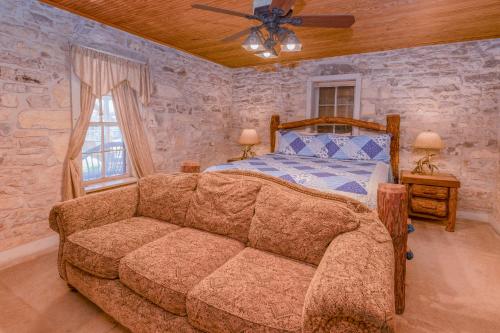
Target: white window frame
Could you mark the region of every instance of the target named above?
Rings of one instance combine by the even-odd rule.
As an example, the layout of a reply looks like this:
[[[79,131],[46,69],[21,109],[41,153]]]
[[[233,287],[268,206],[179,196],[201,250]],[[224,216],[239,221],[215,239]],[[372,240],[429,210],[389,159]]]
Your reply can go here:
[[[123,137],[123,133],[118,122],[107,122],[102,120],[102,116],[100,116],[100,121],[96,122],[91,120],[88,126],[98,126],[101,131],[101,144],[102,164],[101,177],[97,179],[83,181],[84,186],[99,183],[108,182],[110,181],[129,178],[131,177],[130,168],[130,163],[128,157],[128,151]],[[125,162],[125,173],[120,175],[110,176],[105,176],[106,170],[106,157],[104,149],[105,138],[104,129],[107,126],[115,126],[119,127],[122,134],[124,149],[124,153],[126,157]],[[100,97],[100,113],[102,113],[102,97],[107,96],[111,96],[111,94],[107,94]],[[82,169],[83,167],[83,159],[82,161]],[[113,102],[114,105],[114,99]]]
[[[306,107],[306,112],[305,117],[308,119],[318,117],[318,108],[317,104],[318,100],[317,89],[314,89],[319,85],[326,87],[351,86],[355,86],[354,99],[353,119],[360,119],[361,91],[362,84],[361,79],[361,74],[341,74],[339,75],[335,75],[317,76],[309,78],[307,82]],[[352,127],[352,135],[358,135],[360,130],[356,127]]]

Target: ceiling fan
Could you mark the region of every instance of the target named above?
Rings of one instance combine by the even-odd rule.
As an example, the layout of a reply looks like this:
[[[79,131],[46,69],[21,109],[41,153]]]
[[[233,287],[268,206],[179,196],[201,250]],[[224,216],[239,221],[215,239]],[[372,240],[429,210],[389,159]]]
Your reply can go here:
[[[296,0],[254,0],[253,5],[253,14],[248,14],[235,11],[202,4],[195,4],[191,6],[194,8],[229,15],[241,17],[251,20],[259,21],[260,25],[254,26],[232,35],[225,38],[221,41],[233,41],[247,34],[248,36],[242,45],[246,50],[253,53],[262,58],[274,58],[279,55],[275,48],[279,43],[281,51],[286,52],[297,52],[302,50],[302,45],[300,41],[293,31],[283,26],[288,25],[300,27],[348,28],[354,24],[355,20],[354,16],[346,14],[334,15],[307,15],[293,16],[293,10]]]

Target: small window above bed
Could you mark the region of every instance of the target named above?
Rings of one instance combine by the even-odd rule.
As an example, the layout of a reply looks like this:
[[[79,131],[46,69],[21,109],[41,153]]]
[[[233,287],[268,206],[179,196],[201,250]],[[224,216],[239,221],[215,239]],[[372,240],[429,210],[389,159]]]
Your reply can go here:
[[[308,81],[307,92],[307,118],[326,117],[342,117],[359,119],[360,109],[360,100],[361,78],[360,74],[346,74],[344,75],[334,75],[313,77]],[[320,133],[353,134],[357,134],[357,130],[348,125],[316,125],[313,131]]]

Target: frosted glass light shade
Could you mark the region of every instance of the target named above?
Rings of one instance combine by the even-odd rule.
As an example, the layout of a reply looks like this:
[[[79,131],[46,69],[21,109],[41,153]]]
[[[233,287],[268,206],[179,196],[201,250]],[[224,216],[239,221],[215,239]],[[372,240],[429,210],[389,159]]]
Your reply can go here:
[[[419,134],[416,139],[414,144],[414,148],[427,149],[432,149],[439,150],[443,148],[443,142],[439,134],[431,131],[424,131]]]
[[[252,145],[259,144],[260,140],[258,135],[255,129],[243,129],[243,130],[238,141],[240,145]]]

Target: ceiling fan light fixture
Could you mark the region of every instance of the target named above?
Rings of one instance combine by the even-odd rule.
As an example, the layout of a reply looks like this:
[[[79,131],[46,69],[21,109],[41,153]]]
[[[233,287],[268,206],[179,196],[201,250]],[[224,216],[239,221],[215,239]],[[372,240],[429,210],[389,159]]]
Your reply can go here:
[[[242,47],[246,50],[250,52],[258,52],[263,51],[265,50],[264,45],[264,44],[260,35],[257,30],[253,30],[245,40],[242,45]]]
[[[293,31],[289,31],[281,42],[281,50],[284,52],[298,52],[302,50],[302,45],[300,41]]]
[[[274,48],[270,48],[266,49],[262,52],[255,54],[258,56],[265,59],[277,58],[278,56],[278,54]]]

